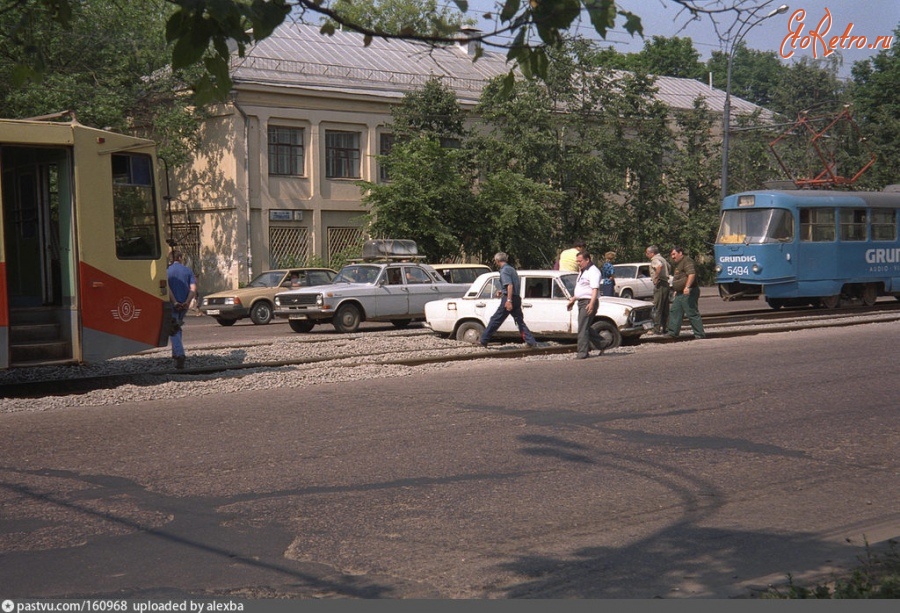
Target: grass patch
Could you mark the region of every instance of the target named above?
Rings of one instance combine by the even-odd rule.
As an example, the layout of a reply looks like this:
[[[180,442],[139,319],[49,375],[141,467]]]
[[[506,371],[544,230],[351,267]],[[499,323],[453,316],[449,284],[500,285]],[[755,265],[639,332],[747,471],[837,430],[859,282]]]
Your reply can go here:
[[[860,565],[851,571],[849,576],[834,579],[828,582],[810,587],[797,585],[790,574],[787,575],[788,583],[785,588],[771,587],[759,597],[768,599],[900,599],[900,553],[895,540],[889,540],[887,552],[874,552],[866,540],[864,553],[858,557]]]

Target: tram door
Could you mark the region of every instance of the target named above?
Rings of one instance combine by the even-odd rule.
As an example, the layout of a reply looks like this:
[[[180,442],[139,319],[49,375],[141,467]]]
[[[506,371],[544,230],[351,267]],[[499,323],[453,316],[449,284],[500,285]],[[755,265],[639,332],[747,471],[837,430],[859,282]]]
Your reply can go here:
[[[72,360],[77,339],[77,309],[75,269],[74,210],[71,151],[66,148],[1,146],[0,151],[0,167],[2,171],[3,246],[5,252],[9,326],[8,365]]]

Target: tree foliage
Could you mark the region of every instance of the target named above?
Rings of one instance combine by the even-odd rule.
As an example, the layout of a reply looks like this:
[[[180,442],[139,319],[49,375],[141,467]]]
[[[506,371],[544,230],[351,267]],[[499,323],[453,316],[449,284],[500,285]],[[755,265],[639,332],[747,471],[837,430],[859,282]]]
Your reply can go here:
[[[400,35],[428,34],[437,37],[446,37],[454,35],[465,25],[471,25],[476,21],[445,4],[440,4],[435,0],[336,0],[332,8],[344,22],[357,24],[372,31]],[[333,26],[340,26],[335,20],[326,19]]]
[[[34,2],[8,7],[0,14],[0,25],[9,35],[0,39],[0,116],[14,118],[45,115],[67,110],[73,111],[80,122],[92,126],[147,136],[159,141],[161,154],[171,163],[180,164],[186,160],[195,141],[198,113],[189,96],[178,93],[184,91],[183,79],[191,77],[168,70],[169,52],[165,40],[165,24],[173,8],[161,0],[84,0],[67,8],[64,23],[52,17],[51,8]],[[40,65],[40,74],[26,66]]]
[[[862,185],[877,188],[900,182],[900,101],[896,95],[900,85],[900,58],[895,44],[891,49],[881,51],[873,58],[854,64],[852,72],[854,85],[854,115],[877,158],[876,163],[863,179]],[[893,31],[895,43],[900,37],[900,25]]]

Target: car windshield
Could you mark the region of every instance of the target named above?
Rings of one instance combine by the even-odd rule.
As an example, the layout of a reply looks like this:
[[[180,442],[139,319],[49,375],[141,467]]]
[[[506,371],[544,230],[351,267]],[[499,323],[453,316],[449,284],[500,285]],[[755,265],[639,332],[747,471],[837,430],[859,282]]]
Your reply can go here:
[[[792,241],[794,236],[793,219],[791,212],[784,209],[754,209],[750,210],[727,210],[723,212],[717,239],[718,244],[756,244]]]
[[[568,293],[569,296],[574,296],[575,286],[577,279],[578,274],[569,274],[561,275],[559,278]]]
[[[334,283],[358,283],[373,284],[377,279],[381,270],[380,266],[352,264],[344,266],[334,280]]]
[[[286,273],[283,271],[266,271],[254,278],[248,285],[248,287],[277,287]]]
[[[636,278],[637,266],[617,265],[614,268],[614,274],[617,279]]]

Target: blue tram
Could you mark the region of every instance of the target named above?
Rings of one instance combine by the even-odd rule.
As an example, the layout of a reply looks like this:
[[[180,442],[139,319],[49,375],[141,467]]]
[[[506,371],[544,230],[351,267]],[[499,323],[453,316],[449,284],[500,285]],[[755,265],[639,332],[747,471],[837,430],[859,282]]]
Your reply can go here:
[[[900,192],[893,186],[882,192],[848,192],[813,190],[744,192],[727,196],[722,205],[720,226],[715,246],[716,278],[721,296],[726,300],[763,296],[771,307],[809,305],[835,308],[844,303],[861,303],[870,307],[881,295],[893,295],[900,299],[900,243],[898,239],[898,209],[900,205]]]

